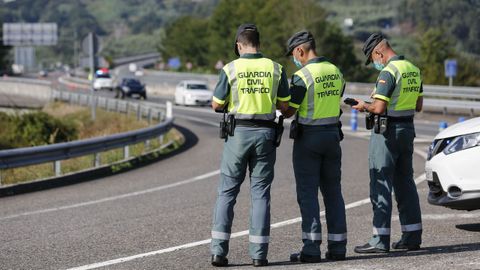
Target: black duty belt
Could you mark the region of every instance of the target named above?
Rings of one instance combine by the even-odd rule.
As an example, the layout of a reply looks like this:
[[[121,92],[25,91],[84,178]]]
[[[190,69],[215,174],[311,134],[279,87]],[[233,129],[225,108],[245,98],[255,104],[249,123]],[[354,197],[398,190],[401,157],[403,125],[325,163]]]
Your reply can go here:
[[[413,116],[411,117],[394,117],[388,116],[388,122],[391,123],[398,123],[402,122],[406,123],[413,122]]]
[[[273,128],[277,127],[276,126],[276,124],[274,121],[262,120],[250,120],[240,119],[236,119],[235,122],[236,126],[253,127]]]
[[[320,125],[310,125],[300,124],[300,123],[297,125],[308,128],[310,127],[315,128],[319,127],[317,128],[326,128],[337,127],[340,125],[337,123],[328,124]]]

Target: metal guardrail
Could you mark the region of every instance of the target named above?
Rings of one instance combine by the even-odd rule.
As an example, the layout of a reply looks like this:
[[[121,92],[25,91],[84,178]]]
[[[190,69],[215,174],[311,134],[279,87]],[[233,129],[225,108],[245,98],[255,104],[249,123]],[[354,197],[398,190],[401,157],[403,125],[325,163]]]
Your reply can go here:
[[[458,100],[446,99],[434,98],[424,97],[423,107],[426,108],[434,109],[442,111],[446,115],[448,111],[457,110],[461,110],[467,112],[473,117],[476,113],[480,112],[480,102],[476,101],[468,100]],[[370,100],[370,95],[349,94],[347,93],[345,97],[350,97],[365,100]]]
[[[137,102],[132,102],[93,96],[86,94],[66,92],[53,90],[53,98],[57,100],[69,101],[74,104],[99,107],[106,109],[108,111],[127,112],[125,113],[136,112],[137,120],[146,117],[150,123],[156,117],[160,122],[159,124],[138,130],[102,137],[43,146],[13,149],[0,151],[0,170],[4,169],[15,168],[31,165],[53,162],[56,177],[61,176],[61,160],[90,155],[95,155],[94,162],[91,166],[95,168],[100,166],[100,153],[106,151],[119,148],[123,148],[123,159],[127,161],[130,157],[129,152],[129,146],[135,144],[143,142],[148,146],[153,138],[158,138],[161,144],[160,149],[164,148],[173,142],[169,142],[162,146],[163,140],[163,135],[173,127],[172,104],[167,101],[166,110],[155,104],[144,104]],[[1,173],[0,175],[0,186],[1,184]]]
[[[440,85],[424,85],[424,97],[433,97],[447,99],[457,99],[476,100],[480,100],[480,87],[474,87],[452,86],[452,87]],[[366,95],[371,93],[375,86],[375,84],[371,83],[365,83],[347,82],[347,87],[346,92],[356,94],[364,94]]]

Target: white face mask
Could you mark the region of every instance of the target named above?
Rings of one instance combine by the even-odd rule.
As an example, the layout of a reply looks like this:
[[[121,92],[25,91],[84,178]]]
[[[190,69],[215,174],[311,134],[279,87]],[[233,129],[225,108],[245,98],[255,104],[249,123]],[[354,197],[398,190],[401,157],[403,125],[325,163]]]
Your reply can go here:
[[[303,66],[301,62],[294,57],[296,56],[293,56],[293,60],[294,64],[299,68],[302,68]]]
[[[380,63],[376,61],[374,61],[373,64],[374,68],[380,71],[384,69],[385,67],[385,65]]]

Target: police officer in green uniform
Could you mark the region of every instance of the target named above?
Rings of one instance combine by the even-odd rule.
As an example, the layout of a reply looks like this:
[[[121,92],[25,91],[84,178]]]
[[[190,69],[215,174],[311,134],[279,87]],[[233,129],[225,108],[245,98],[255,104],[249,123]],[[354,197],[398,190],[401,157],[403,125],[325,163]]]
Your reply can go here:
[[[293,55],[293,60],[299,69],[292,77],[290,89],[291,99],[285,116],[289,117],[296,113],[296,127],[291,133],[294,138],[293,157],[293,165],[296,182],[297,200],[300,208],[302,219],[302,235],[303,247],[300,253],[295,253],[290,256],[290,260],[310,263],[321,262],[320,244],[322,239],[318,197],[319,188],[324,199],[328,232],[328,250],[325,258],[332,260],[345,260],[347,233],[344,202],[341,190],[341,156],[339,123],[341,98],[345,88],[345,82],[339,69],[324,57],[318,57],[315,50],[315,41],[311,33],[307,31],[302,31],[293,35],[287,42],[287,55]]]
[[[255,266],[264,266],[268,264],[267,258],[270,229],[270,189],[274,176],[274,166],[276,158],[276,148],[274,144],[276,109],[286,111],[290,97],[287,77],[281,65],[263,56],[258,51],[260,43],[259,32],[254,24],[243,24],[238,28],[234,46],[235,53],[241,57],[229,63],[221,71],[219,81],[214,92],[212,107],[217,110],[227,106],[229,114],[235,116],[236,124],[233,136],[228,136],[225,142],[221,164],[221,173],[217,199],[214,211],[211,250],[212,257],[211,261],[213,266],[224,266],[228,265],[227,255],[229,250],[229,242],[234,214],[233,210],[240,187],[245,177],[247,166],[249,170],[251,199],[249,241],[249,252]]]
[[[375,68],[380,71],[373,97],[372,104],[357,100],[358,104],[352,108],[374,114],[384,126],[372,132],[369,148],[370,196],[373,208],[373,236],[367,244],[355,248],[356,253],[381,253],[389,251],[391,229],[392,191],[394,192],[398,207],[402,232],[401,240],[392,244],[392,249],[411,250],[420,249],[422,230],[421,213],[418,195],[413,176],[412,158],[414,147],[413,142],[415,135],[413,119],[415,112],[421,111],[423,103],[423,94],[420,70],[403,56],[397,55],[381,33],[374,33],[365,42],[363,50],[367,58],[366,64],[373,62]]]

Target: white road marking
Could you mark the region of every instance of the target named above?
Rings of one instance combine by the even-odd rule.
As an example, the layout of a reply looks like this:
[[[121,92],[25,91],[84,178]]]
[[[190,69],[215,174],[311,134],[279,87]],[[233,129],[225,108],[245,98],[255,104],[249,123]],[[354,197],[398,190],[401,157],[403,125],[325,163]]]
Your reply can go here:
[[[211,238],[203,240],[176,246],[149,252],[139,254],[121,258],[114,259],[102,262],[95,263],[77,267],[66,269],[69,270],[86,270],[99,268],[126,262],[142,258],[176,251],[208,244],[211,242]],[[271,224],[271,228],[278,228],[301,222],[301,217],[295,218]],[[370,199],[369,198],[348,204],[345,207],[345,209],[349,209],[364,205],[370,203]],[[236,233],[232,233],[230,238],[236,238],[250,234],[248,230],[244,230]],[[415,179],[415,183],[419,183],[425,180],[425,173]],[[321,211],[319,216],[324,216],[326,211]]]
[[[133,192],[123,194],[85,202],[69,205],[44,209],[6,216],[0,217],[0,221],[14,218],[19,217],[40,214],[69,209],[81,207],[96,204],[113,201],[116,200],[141,195],[171,188],[195,182],[207,179],[213,176],[220,174],[220,170],[216,170],[211,172],[210,172],[188,179],[170,184],[160,186],[144,190]]]
[[[460,213],[456,214],[426,214],[422,215],[422,220],[443,220],[448,219],[452,220],[467,219],[480,218],[480,213]],[[392,220],[399,220],[399,217],[392,217]]]

